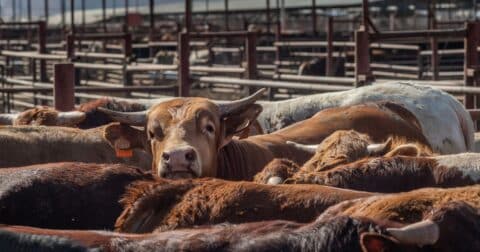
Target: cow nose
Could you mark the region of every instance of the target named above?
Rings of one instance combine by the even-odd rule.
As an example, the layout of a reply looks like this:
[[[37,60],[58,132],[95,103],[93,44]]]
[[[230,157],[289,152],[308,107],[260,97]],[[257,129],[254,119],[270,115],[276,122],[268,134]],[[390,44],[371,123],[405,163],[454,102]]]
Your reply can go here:
[[[194,149],[190,147],[186,147],[178,149],[163,152],[162,157],[164,163],[174,166],[179,165],[188,165],[196,161],[196,153]]]

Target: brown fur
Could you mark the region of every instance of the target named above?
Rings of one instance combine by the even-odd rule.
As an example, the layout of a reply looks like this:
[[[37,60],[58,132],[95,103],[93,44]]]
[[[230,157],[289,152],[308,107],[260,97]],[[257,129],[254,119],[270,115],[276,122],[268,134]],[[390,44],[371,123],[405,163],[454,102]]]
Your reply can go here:
[[[417,142],[427,146],[429,145],[417,123],[412,118],[398,113],[381,103],[377,104],[372,103],[347,107],[335,108],[323,110],[311,118],[270,134],[251,137],[238,141],[230,141],[231,138],[246,121],[254,121],[258,106],[252,105],[235,114],[220,119],[218,107],[209,100],[201,98],[189,98],[187,99],[177,99],[162,103],[152,108],[148,115],[147,132],[152,136],[153,172],[164,177],[169,171],[161,163],[163,153],[170,150],[176,146],[188,146],[194,148],[202,158],[200,163],[196,169],[201,177],[215,177],[233,180],[249,180],[274,158],[286,158],[298,163],[302,164],[311,158],[311,154],[293,147],[285,142],[292,141],[304,144],[315,144],[320,142],[337,130],[348,130],[353,129],[362,134],[366,134],[375,142],[385,141],[392,135],[405,138],[408,142]],[[216,127],[214,137],[206,136],[201,130],[204,126],[204,121],[208,121]]]
[[[258,173],[254,178],[254,182],[258,183],[267,184],[268,180],[272,177],[289,178],[299,171],[300,167],[295,163],[289,160],[285,159],[274,159],[264,168],[262,172]]]
[[[112,229],[115,220],[121,212],[122,208],[118,202],[129,184],[138,180],[151,179],[151,175],[145,174],[136,168],[124,165],[103,165],[79,163],[57,163],[7,169],[0,169],[0,223],[20,225],[26,225],[49,228],[94,229]]]
[[[202,179],[198,180],[184,180],[176,181],[160,180],[155,183],[140,183],[130,189],[122,201],[125,205],[125,210],[116,222],[116,231],[138,233],[144,233],[156,230],[164,230],[227,222],[232,223],[239,223],[256,221],[280,219],[304,222],[310,222],[327,207],[348,199],[370,196],[370,193],[359,192],[312,185],[297,185],[269,186],[246,182],[230,182],[213,179]]]
[[[404,223],[412,223],[423,220],[425,216],[430,214],[433,209],[437,209],[450,202],[455,201],[463,201],[470,205],[476,209],[480,209],[480,185],[448,189],[437,189],[431,188],[396,194],[386,195],[348,201],[342,203],[330,208],[322,214],[322,218],[327,218],[340,215],[346,215],[354,217],[359,216],[377,219],[384,219]]]

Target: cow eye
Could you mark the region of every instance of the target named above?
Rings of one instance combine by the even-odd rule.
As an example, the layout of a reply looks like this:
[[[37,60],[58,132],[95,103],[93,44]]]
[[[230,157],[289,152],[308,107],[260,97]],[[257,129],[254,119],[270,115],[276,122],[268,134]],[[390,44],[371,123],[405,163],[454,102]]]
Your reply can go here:
[[[206,132],[210,133],[214,133],[215,129],[214,128],[211,124],[207,124],[205,128]]]
[[[154,132],[150,131],[148,131],[148,136],[150,141],[151,140],[155,138],[155,136]]]

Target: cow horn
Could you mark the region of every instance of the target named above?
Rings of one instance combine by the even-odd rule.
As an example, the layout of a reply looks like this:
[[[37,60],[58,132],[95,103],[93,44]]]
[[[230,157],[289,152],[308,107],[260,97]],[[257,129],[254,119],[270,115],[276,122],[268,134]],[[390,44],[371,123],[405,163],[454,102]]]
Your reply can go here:
[[[388,228],[387,231],[396,239],[400,242],[405,244],[421,246],[427,245],[431,245],[435,244],[438,240],[440,235],[440,231],[438,225],[434,222],[430,220],[420,222],[416,223],[406,226],[402,228]]]
[[[369,155],[379,155],[384,154],[387,150],[387,149],[391,148],[391,145],[393,140],[390,137],[386,142],[379,144],[371,144],[367,146],[367,151]]]
[[[74,111],[70,112],[59,112],[57,118],[57,125],[60,126],[70,126],[78,124],[84,121],[86,117],[86,114],[83,112],[77,111]]]
[[[278,185],[283,183],[284,181],[284,179],[278,176],[273,176],[269,178],[267,182],[268,185]]]
[[[122,123],[134,126],[143,126],[146,124],[148,111],[149,110],[137,112],[120,112],[114,111],[100,107],[99,106],[98,111],[99,111],[106,114],[108,116],[113,120]]]
[[[17,118],[18,118],[19,114],[0,114],[0,125],[13,125]]]
[[[224,116],[229,115],[242,110],[245,106],[255,103],[263,94],[266,90],[265,88],[262,88],[252,95],[248,97],[236,101],[222,102],[216,102],[216,104],[219,108],[221,116]]]
[[[290,141],[285,142],[289,145],[291,145],[298,149],[299,149],[312,154],[315,154],[317,150],[319,145],[306,145],[297,143]]]

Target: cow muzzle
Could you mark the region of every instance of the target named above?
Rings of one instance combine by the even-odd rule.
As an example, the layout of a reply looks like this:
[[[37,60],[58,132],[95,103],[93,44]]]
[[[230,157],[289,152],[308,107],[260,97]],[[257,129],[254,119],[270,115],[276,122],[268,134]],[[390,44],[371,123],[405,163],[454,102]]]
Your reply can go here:
[[[200,163],[200,158],[196,150],[189,146],[181,147],[164,151],[161,155],[158,172],[160,177],[171,179],[176,179],[195,178],[201,176]]]

